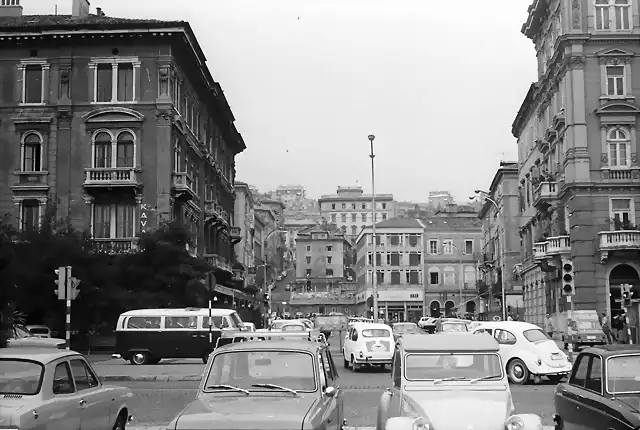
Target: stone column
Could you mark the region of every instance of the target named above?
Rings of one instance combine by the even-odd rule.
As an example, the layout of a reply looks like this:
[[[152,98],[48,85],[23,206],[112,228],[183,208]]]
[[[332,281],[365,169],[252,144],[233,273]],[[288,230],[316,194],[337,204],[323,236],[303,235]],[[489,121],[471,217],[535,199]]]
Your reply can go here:
[[[89,102],[97,102],[97,81],[96,77],[97,71],[97,64],[90,62],[88,65],[88,94],[91,95]]]
[[[42,103],[45,104],[49,102],[51,89],[50,88],[50,64],[42,64]]]

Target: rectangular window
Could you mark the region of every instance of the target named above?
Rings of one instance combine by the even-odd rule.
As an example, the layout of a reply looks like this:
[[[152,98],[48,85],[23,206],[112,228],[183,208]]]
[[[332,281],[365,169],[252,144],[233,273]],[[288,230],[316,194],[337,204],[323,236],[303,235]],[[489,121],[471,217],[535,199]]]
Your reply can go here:
[[[111,205],[94,205],[93,222],[93,238],[107,238],[111,237]]]
[[[135,206],[132,204],[96,204],[93,208],[93,238],[130,238],[135,237],[135,224],[134,220]]]
[[[329,256],[327,258],[327,264],[332,264],[332,258],[333,257]]]
[[[377,274],[377,283],[379,284],[383,284],[385,279],[384,272],[380,271],[378,271]]]
[[[453,240],[451,239],[446,239],[444,240],[443,241],[443,253],[448,255],[452,255],[454,250],[453,244]]]
[[[331,219],[332,223],[336,223],[337,221],[337,216],[336,214],[332,214],[331,217]]]
[[[108,102],[112,101],[113,68],[111,64],[98,64],[96,68],[96,102]]]
[[[398,235],[392,235],[388,237],[390,238],[390,245],[393,246],[398,246],[400,243],[400,239]]]
[[[610,30],[610,9],[609,0],[595,0],[595,20],[596,30]]]
[[[412,235],[410,236],[409,237],[409,244],[411,247],[415,247],[419,245],[418,244],[420,236],[416,235]]]
[[[312,272],[312,270],[310,269],[306,269],[306,275],[307,277],[311,276]]]
[[[306,264],[311,264],[311,258],[310,256],[306,256],[305,258]]]
[[[357,220],[357,214],[353,213],[352,215],[351,213],[351,220],[352,222],[356,222]]]
[[[110,60],[97,60],[91,64],[95,65],[94,86],[94,101],[99,103],[133,102],[135,98],[135,81],[137,77],[139,63],[135,60],[117,58]],[[176,93],[181,92],[178,89]]]
[[[333,269],[326,269],[325,271],[325,275],[328,277],[330,277],[334,276],[334,274]]]
[[[40,220],[40,205],[38,201],[32,200],[27,200],[22,202],[21,209],[21,227],[22,231],[34,231],[39,228]]]
[[[474,250],[473,249],[473,240],[465,240],[465,254],[469,255],[473,254]]]
[[[326,250],[327,252],[331,252],[332,250],[332,246],[326,246]]]
[[[631,7],[630,0],[613,0],[614,29],[618,31],[625,30],[629,30],[631,27],[630,23]]]
[[[395,266],[399,266],[400,264],[400,254],[396,253],[392,253],[391,255],[390,253],[390,265]]]
[[[23,102],[29,104],[38,104],[43,103],[43,81],[44,73],[42,65],[26,65],[24,72],[24,87]]]
[[[631,198],[612,198],[610,201],[611,217],[613,226],[615,230],[621,230],[630,229],[635,220],[633,202]]]
[[[334,210],[336,209],[336,205],[335,204],[331,204],[331,209]]]
[[[416,253],[413,253],[409,254],[409,265],[412,266],[419,266],[421,263],[421,254]]]
[[[306,251],[309,252],[311,251],[311,247],[309,244],[306,248]]]
[[[129,63],[120,63],[117,67],[117,90],[117,101],[123,102],[124,101],[133,101],[134,97],[134,88],[133,79],[134,75],[133,64]]]
[[[433,255],[437,255],[438,253],[438,241],[436,240],[429,240],[429,254]]]
[[[439,273],[437,272],[431,272],[429,273],[430,285],[439,285]]]
[[[368,253],[367,258],[367,265],[371,266],[373,263],[373,255],[370,253]]]
[[[398,271],[392,271],[391,274],[391,279],[390,281],[392,285],[399,285],[400,283],[400,272]]]
[[[408,283],[412,285],[418,285],[420,282],[420,272],[416,271],[410,271],[409,273],[408,271],[408,276],[409,280]]]
[[[115,214],[115,224],[116,228],[115,237],[118,238],[130,238],[135,237],[134,230],[134,205],[115,205],[114,216]]]
[[[631,29],[631,0],[595,0],[595,21],[596,30],[605,31],[623,31]]]
[[[367,220],[367,214],[363,214],[365,213],[361,214],[361,220],[362,222],[366,222]]]
[[[625,92],[625,81],[624,66],[606,66],[607,90],[607,96],[624,96]]]
[[[387,215],[388,214],[384,213],[382,215],[382,220],[387,220]]]

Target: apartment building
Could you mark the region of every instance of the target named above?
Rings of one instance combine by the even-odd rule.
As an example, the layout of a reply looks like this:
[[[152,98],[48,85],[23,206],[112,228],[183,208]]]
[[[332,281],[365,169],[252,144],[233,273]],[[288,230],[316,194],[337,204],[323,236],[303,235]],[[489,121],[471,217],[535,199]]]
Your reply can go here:
[[[235,204],[234,217],[235,221],[234,225],[240,228],[240,241],[235,245],[236,258],[237,262],[242,264],[245,270],[254,265],[254,249],[255,221],[254,201],[252,194],[247,184],[243,182],[235,181]]]
[[[481,279],[485,287],[479,303],[478,316],[484,319],[492,319],[495,315],[502,316],[502,283],[504,283],[506,303],[514,311],[524,309],[524,304],[522,300],[522,282],[517,273],[518,265],[522,262],[519,229],[519,213],[520,201],[518,167],[518,162],[500,162],[500,167],[496,172],[487,191],[488,198],[484,199],[478,215],[482,223],[482,244],[480,264]]]
[[[640,165],[638,161],[637,134],[639,107],[636,99],[640,93],[640,49],[636,38],[640,34],[638,2],[630,0],[564,1],[536,1],[529,7],[527,19],[521,31],[534,43],[538,60],[538,81],[532,84],[513,123],[512,131],[518,142],[521,195],[521,228],[524,258],[520,271],[523,278],[527,321],[543,324],[545,313],[560,315],[568,308],[557,278],[563,261],[573,264],[576,293],[572,300],[574,309],[591,309],[616,315],[620,312],[620,284],[633,284],[638,298],[640,235],[637,226],[636,208],[640,203]],[[637,321],[637,304],[631,317]]]
[[[372,227],[365,227],[356,237],[356,261],[355,270],[357,290],[356,299],[356,313],[360,315],[370,315],[373,290],[373,258],[375,258],[376,269],[376,278],[378,286],[378,305],[381,318],[400,321],[417,321],[423,315],[424,299],[424,258],[425,254],[424,239],[425,224],[421,220],[402,218],[394,218],[376,224],[376,237],[374,246]]]
[[[114,252],[125,251],[136,247],[138,233],[165,220],[178,219],[191,230],[194,247],[189,251],[207,256],[220,283],[230,278],[234,243],[240,240],[238,229],[234,228],[234,204],[235,156],[245,149],[245,143],[235,127],[233,114],[219,84],[210,75],[204,55],[190,26],[185,22],[107,17],[100,9],[92,16],[87,0],[73,0],[73,15],[43,15],[23,16],[19,0],[0,4],[0,73],[3,77],[0,116],[0,175],[6,179],[0,190],[0,212],[11,213],[14,223],[23,230],[38,226],[46,206],[56,207],[58,218],[69,221],[76,228],[89,231],[102,249]]]
[[[299,312],[303,314],[339,312],[351,315],[355,301],[355,284],[349,270],[353,263],[352,246],[342,233],[329,229],[321,225],[317,225],[298,233],[296,244],[296,279],[292,289],[289,303],[292,314]]]
[[[457,212],[454,207],[449,206],[449,212],[441,212],[430,218],[423,220],[424,226],[424,268],[425,278],[424,287],[425,291],[423,308],[425,315],[434,317],[443,316],[449,317],[453,316],[476,315],[479,309],[479,300],[476,282],[478,278],[478,260],[479,252],[482,248],[482,233],[481,222],[477,219],[477,215],[466,212]]]
[[[274,198],[282,202],[287,206],[291,203],[306,198],[306,192],[305,188],[301,185],[282,185],[278,186],[275,192],[270,193]]]
[[[372,205],[372,195],[364,195],[362,187],[358,186],[352,187],[338,187],[336,194],[332,195],[324,195],[318,201],[320,212],[323,218],[330,223],[336,225],[351,240],[355,240],[363,228],[373,224]],[[380,222],[396,217],[396,203],[391,194],[376,194],[376,222]]]

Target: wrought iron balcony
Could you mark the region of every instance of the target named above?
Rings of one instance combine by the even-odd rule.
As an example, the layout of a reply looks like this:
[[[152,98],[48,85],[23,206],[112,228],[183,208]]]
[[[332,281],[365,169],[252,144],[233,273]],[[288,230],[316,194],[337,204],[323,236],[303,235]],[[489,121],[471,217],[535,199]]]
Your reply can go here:
[[[546,258],[548,242],[544,241],[546,242],[538,242],[534,244],[533,250],[534,254],[534,258],[537,260],[542,260]]]
[[[533,192],[533,205],[536,206],[541,203],[545,203],[549,204],[557,198],[558,194],[558,186],[557,182],[540,182]]]
[[[84,187],[138,187],[140,182],[135,168],[129,167],[115,167],[113,168],[85,168],[85,174]]]
[[[607,261],[610,252],[627,251],[640,251],[640,231],[636,230],[620,230],[618,231],[611,231],[599,232],[598,234],[600,238],[599,250],[601,254],[601,261]]]
[[[566,254],[570,254],[571,250],[570,238],[567,234],[562,236],[552,237],[547,238],[547,244],[546,255],[549,256],[561,255]]]
[[[97,250],[100,252],[116,254],[132,252],[137,250],[138,238],[94,238],[93,240],[95,244]]]

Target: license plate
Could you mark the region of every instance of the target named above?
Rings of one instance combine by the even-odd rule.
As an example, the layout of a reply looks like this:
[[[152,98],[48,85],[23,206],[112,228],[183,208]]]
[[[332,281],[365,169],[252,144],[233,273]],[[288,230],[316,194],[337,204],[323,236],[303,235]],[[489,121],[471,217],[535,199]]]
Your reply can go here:
[[[596,336],[587,336],[587,339],[590,340],[595,340],[596,338]]]

